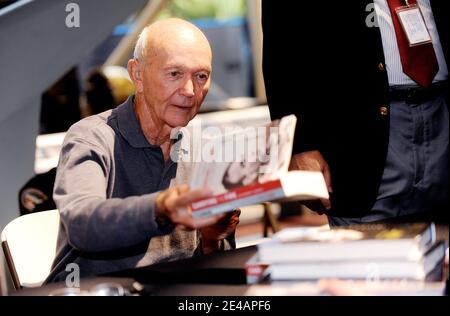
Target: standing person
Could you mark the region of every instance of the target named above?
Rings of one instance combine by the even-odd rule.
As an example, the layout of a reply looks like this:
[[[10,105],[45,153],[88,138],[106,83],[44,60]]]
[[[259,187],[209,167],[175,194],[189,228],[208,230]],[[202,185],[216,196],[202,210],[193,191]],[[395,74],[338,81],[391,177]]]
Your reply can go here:
[[[447,1],[432,0],[404,1],[398,0],[352,1],[302,2],[301,11],[291,10],[281,1],[262,0],[263,51],[263,69],[269,108],[273,119],[294,113],[298,120],[291,168],[322,171],[330,192],[330,200],[323,201],[315,207],[315,211],[326,212],[331,226],[389,220],[448,220],[449,189],[448,130],[449,122],[448,107],[449,21],[450,12]],[[426,27],[421,33],[425,38],[429,35],[431,42],[410,46],[405,32],[400,23],[396,10],[406,6],[409,1],[411,17],[419,24],[422,18],[416,6],[420,7]],[[306,15],[315,15],[314,21],[305,18]],[[281,33],[291,34],[289,42]]]
[[[191,23],[177,19],[168,19],[154,23],[143,30],[137,42],[133,58],[128,63],[128,70],[136,88],[136,94],[115,109],[85,118],[70,128],[63,143],[54,189],[54,200],[60,212],[61,219],[56,258],[48,282],[64,281],[68,274],[66,268],[68,264],[78,264],[81,277],[103,274],[125,269],[229,249],[233,246],[233,234],[238,221],[239,211],[223,216],[194,220],[190,212],[190,204],[196,199],[209,194],[203,190],[192,191],[185,185],[168,188],[171,180],[176,175],[177,163],[169,158],[175,143],[170,136],[173,129],[186,125],[197,114],[210,86],[211,62],[212,55],[210,46],[204,34]]]

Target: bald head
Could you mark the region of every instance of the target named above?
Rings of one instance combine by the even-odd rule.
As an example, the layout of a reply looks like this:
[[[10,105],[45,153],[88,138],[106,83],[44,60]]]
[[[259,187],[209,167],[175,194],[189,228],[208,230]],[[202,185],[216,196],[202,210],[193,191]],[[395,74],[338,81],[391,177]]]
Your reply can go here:
[[[152,57],[159,53],[159,51],[179,45],[195,45],[205,49],[211,54],[211,49],[208,40],[200,29],[190,22],[176,18],[167,19],[158,21],[144,28],[139,37],[134,52],[134,58],[143,61],[151,61]]]

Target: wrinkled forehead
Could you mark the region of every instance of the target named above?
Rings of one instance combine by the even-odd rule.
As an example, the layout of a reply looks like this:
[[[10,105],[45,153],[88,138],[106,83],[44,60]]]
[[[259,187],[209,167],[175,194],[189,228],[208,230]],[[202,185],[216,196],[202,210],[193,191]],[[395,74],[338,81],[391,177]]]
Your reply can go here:
[[[148,49],[147,60],[149,63],[156,62],[161,67],[167,68],[170,67],[186,67],[204,70],[211,71],[212,55],[210,47],[203,42],[199,41],[188,40],[182,41],[165,40]]]
[[[197,48],[199,51],[203,50],[211,55],[211,49],[208,41],[204,34],[198,29],[190,26],[173,24],[163,27],[157,27],[153,29],[151,28],[148,33],[147,44],[147,49],[151,51],[160,49],[164,50],[183,49],[188,49],[193,50]]]

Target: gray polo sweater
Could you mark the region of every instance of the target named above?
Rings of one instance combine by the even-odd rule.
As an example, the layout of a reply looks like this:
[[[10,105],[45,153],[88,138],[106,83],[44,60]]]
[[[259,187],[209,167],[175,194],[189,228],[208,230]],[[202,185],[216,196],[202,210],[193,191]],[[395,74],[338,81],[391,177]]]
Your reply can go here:
[[[60,212],[61,218],[56,257],[48,282],[64,281],[71,269],[66,270],[67,264],[74,263],[79,265],[81,277],[95,275],[188,257],[194,254],[199,243],[197,231],[188,232],[176,229],[171,225],[161,228],[155,220],[154,203],[156,192],[169,187],[171,179],[175,177],[177,165],[174,161],[164,161],[161,149],[148,143],[141,129],[134,111],[131,96],[126,102],[115,109],[86,118],[73,125],[69,130],[63,144],[58,167],[54,191],[54,199]]]

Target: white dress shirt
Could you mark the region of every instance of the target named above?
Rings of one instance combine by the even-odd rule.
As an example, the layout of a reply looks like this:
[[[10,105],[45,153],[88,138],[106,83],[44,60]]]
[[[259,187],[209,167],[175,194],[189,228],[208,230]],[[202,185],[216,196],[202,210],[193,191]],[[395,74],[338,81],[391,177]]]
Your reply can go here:
[[[390,85],[418,85],[410,77],[403,72],[399,51],[397,44],[396,36],[389,8],[386,0],[374,0],[375,9],[381,34],[387,72]],[[434,18],[429,0],[416,0],[421,10],[432,39],[433,44],[439,66],[439,70],[434,79],[433,82],[445,80],[448,78],[448,68],[444,56],[437,29],[435,23]]]

